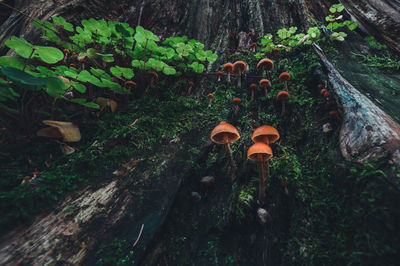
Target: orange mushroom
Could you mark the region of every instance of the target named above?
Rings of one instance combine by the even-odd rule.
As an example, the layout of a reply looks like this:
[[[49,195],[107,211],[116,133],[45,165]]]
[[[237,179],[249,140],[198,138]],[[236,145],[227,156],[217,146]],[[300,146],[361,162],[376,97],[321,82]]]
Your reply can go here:
[[[268,90],[271,86],[271,82],[267,79],[261,79],[259,83],[260,87],[264,88],[265,93],[265,97],[267,96]]]
[[[264,68],[264,69],[266,72],[269,79],[269,72],[274,66],[274,64],[272,60],[267,58],[263,58],[265,59],[260,60],[257,65],[257,69],[260,70],[258,69]]]
[[[323,94],[325,95],[323,95],[326,100],[329,100],[331,96],[330,92],[328,91]]]
[[[223,121],[222,121],[212,130],[211,135],[211,140],[215,143],[219,144],[223,144],[225,145],[231,161],[232,165],[234,164],[232,155],[230,147],[230,143],[237,141],[240,137],[240,135],[237,129],[232,125]]]
[[[259,142],[258,142],[254,144],[248,149],[247,155],[248,159],[252,160],[253,161],[257,161],[260,180],[259,185],[259,191],[258,198],[259,202],[263,202],[264,197],[265,181],[265,171],[264,166],[266,161],[267,162],[273,156],[272,149],[267,145],[263,143]]]
[[[235,106],[235,117],[237,117],[239,108],[239,106],[241,103],[241,99],[237,97],[235,97],[232,101],[232,102]]]
[[[277,94],[276,98],[277,100],[282,102],[282,108],[281,115],[283,116],[285,112],[285,103],[289,98],[290,96],[288,92],[284,90],[285,91],[281,91]]]
[[[250,101],[253,101],[254,99],[254,92],[257,88],[258,87],[257,84],[253,83],[249,86],[249,91],[250,89],[251,93]]]
[[[219,83],[223,74],[221,71],[218,71],[216,74],[218,78],[218,81]]]
[[[269,145],[277,141],[280,137],[279,133],[277,129],[271,126],[267,125],[263,125],[258,128],[253,132],[252,139],[254,143],[260,142]],[[269,163],[267,160],[266,165],[266,171],[265,182],[267,182],[269,177]]]
[[[227,80],[229,84],[231,82],[230,75],[233,71],[234,68],[232,63],[227,63],[223,66],[223,70],[227,75]]]
[[[191,91],[194,86],[194,82],[190,81],[188,82],[189,88],[187,94],[190,95],[191,93]]]
[[[247,64],[243,61],[236,61],[233,65],[233,69],[234,73],[238,75],[238,88],[241,88],[241,74],[245,71],[246,71]]]
[[[211,93],[208,94],[209,102],[208,108],[211,108],[211,104],[213,99],[214,99],[214,95]]]
[[[249,47],[250,51],[255,52],[256,52],[257,44],[258,43],[253,43],[249,45]]]
[[[318,84],[317,88],[320,90],[323,88],[323,84]]]
[[[336,111],[333,111],[329,112],[329,115],[330,119],[334,120],[338,120],[339,119],[339,115],[338,111],[334,110]]]
[[[321,96],[325,96],[324,95],[327,91],[327,89],[322,89],[320,92]]]
[[[71,53],[70,50],[66,49],[63,50],[64,53],[69,55]]]
[[[290,75],[288,72],[284,72],[280,74],[279,77],[279,81],[284,82],[286,92],[287,91],[288,91],[287,81],[289,80],[291,76]]]

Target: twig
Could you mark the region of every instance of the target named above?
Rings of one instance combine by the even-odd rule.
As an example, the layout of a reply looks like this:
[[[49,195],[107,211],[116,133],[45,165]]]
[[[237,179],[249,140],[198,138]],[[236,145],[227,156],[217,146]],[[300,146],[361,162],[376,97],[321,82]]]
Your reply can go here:
[[[135,247],[139,240],[142,234],[144,228],[144,224],[142,224],[142,226],[138,236],[132,247],[133,249]]]
[[[136,120],[128,126],[132,127],[137,123],[139,119],[136,119]]]

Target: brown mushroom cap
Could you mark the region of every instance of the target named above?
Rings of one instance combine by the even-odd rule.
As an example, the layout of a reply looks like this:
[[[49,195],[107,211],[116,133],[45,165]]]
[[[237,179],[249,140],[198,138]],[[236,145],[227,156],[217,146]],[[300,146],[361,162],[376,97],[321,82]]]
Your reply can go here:
[[[261,162],[268,161],[269,159],[273,157],[272,149],[267,145],[263,143],[259,142],[258,142],[254,144],[248,149],[247,155],[248,159],[259,162],[260,161],[258,155],[261,155]]]
[[[188,83],[189,86],[194,86],[194,82],[190,81]]]
[[[230,73],[233,72],[234,67],[232,63],[226,63],[223,67],[223,71],[226,73]]]
[[[321,96],[325,96],[324,95],[327,91],[327,89],[322,89],[320,92]]]
[[[271,87],[271,82],[267,79],[261,79],[259,83],[260,87]]]
[[[228,142],[230,143],[235,141],[239,139],[240,135],[237,129],[232,125],[223,121],[222,121],[212,130],[211,135],[211,140],[216,143],[219,144],[226,144],[225,140],[225,136],[227,136]]]
[[[233,65],[233,69],[234,73],[239,74],[243,73],[246,69],[247,66],[245,62],[243,61],[236,61]]]
[[[286,91],[281,91],[277,94],[276,98],[278,98],[276,99],[281,101],[283,100],[287,100],[290,96],[290,94]]]
[[[266,137],[268,141],[268,145],[277,141],[280,137],[279,133],[277,129],[271,126],[267,125],[264,125],[258,128],[253,132],[252,139],[255,143],[259,142],[266,143]]]
[[[208,98],[213,99],[214,97],[215,96],[211,93],[209,93],[208,96]]]
[[[102,97],[98,97],[97,99],[96,97],[96,102],[101,108],[102,111],[106,106],[109,106],[112,112],[116,112],[115,111],[117,107],[117,103],[114,101],[110,99]]]
[[[222,76],[224,74],[220,71],[219,71],[215,74],[218,76]]]
[[[251,90],[257,89],[258,85],[257,87],[257,84],[253,83],[249,86],[250,91]]]
[[[286,81],[290,79],[290,74],[288,72],[284,72],[279,75],[279,79],[282,83],[282,81]]]
[[[265,59],[260,60],[257,65],[257,69],[261,69],[262,67],[267,71],[271,70],[274,66],[274,64],[272,60],[267,58],[263,58]]]
[[[43,124],[51,126],[54,129],[48,128],[42,129],[37,132],[37,136],[41,136],[55,138],[60,138],[62,137],[64,141],[69,142],[76,142],[80,141],[81,137],[81,135],[79,129],[76,125],[71,122],[66,122],[47,120],[42,120]]]
[[[235,105],[239,105],[241,103],[241,99],[237,97],[235,97],[232,101],[233,104]]]

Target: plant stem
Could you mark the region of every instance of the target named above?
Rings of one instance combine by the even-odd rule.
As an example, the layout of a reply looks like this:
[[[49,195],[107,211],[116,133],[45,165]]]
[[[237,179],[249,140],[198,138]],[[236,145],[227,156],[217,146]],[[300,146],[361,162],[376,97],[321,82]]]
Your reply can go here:
[[[23,71],[25,71],[25,69],[29,60],[33,56],[35,49],[36,48],[33,48],[31,53],[29,57],[25,60],[24,66],[22,70]]]

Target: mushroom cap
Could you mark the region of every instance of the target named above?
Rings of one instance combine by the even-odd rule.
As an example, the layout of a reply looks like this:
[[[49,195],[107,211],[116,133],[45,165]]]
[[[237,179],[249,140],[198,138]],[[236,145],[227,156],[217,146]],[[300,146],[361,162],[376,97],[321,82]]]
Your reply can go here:
[[[320,89],[324,88],[323,87],[323,85],[322,84],[318,84],[317,88]]]
[[[230,143],[235,141],[239,139],[240,135],[237,129],[232,125],[223,121],[222,121],[212,130],[211,135],[211,140],[216,143],[219,144],[226,144],[225,140],[225,136],[227,136],[228,142]]]
[[[324,97],[327,98],[331,96],[330,92],[328,91],[324,93]]]
[[[290,96],[290,94],[286,91],[281,91],[277,94],[276,99],[281,101],[283,100],[287,100]]]
[[[253,142],[257,143],[258,142],[262,142],[264,143],[266,136],[268,139],[268,143],[270,144],[276,142],[280,137],[279,133],[277,129],[269,125],[263,125],[255,130],[252,135],[252,138]]]
[[[241,103],[241,99],[237,97],[235,97],[232,101],[233,104],[235,105],[239,105]]]
[[[155,79],[153,80],[158,81],[159,77],[157,73],[154,71],[149,71],[148,74],[150,75],[151,79]]]
[[[125,87],[128,86],[130,86],[136,88],[137,84],[133,81],[129,81],[131,80],[125,82]]]
[[[338,119],[339,117],[339,113],[336,111],[333,111],[329,112],[329,117],[332,119]]]
[[[257,43],[254,42],[250,44],[249,47],[249,48],[256,47],[257,47]]]
[[[225,73],[229,73],[233,72],[233,69],[234,67],[232,63],[226,63],[225,65],[224,63],[223,70]]]
[[[327,91],[327,89],[322,89],[320,92],[321,96],[325,96],[324,95]]]
[[[194,82],[190,81],[188,83],[189,86],[194,86]]]
[[[209,93],[208,95],[208,99],[209,97],[210,99],[215,97],[214,96],[212,93]]]
[[[71,122],[66,122],[47,120],[42,120],[43,124],[48,125],[56,129],[51,129],[47,128],[39,130],[37,133],[38,136],[41,136],[54,138],[58,138],[62,137],[65,142],[76,142],[80,141],[81,137],[81,135],[78,126],[77,126]],[[58,130],[59,134],[55,132]]]
[[[253,83],[249,86],[250,91],[251,90],[257,89],[258,85],[257,87],[257,84]]]
[[[261,79],[259,83],[260,87],[267,87],[267,88],[271,87],[271,82],[267,79]]]
[[[263,58],[265,59],[260,60],[257,65],[257,69],[261,69],[262,67],[267,71],[271,70],[274,66],[274,64],[272,60],[268,58]]]
[[[247,66],[245,62],[243,61],[236,61],[233,65],[233,69],[234,73],[239,74],[243,73],[246,69]]]
[[[271,150],[270,146],[260,142],[258,142],[254,144],[248,149],[247,155],[248,159],[255,161],[259,161],[258,155],[261,155],[261,162],[263,162],[267,161],[271,158],[273,157],[272,148]]]
[[[102,111],[106,106],[109,106],[112,112],[116,112],[115,111],[117,107],[117,103],[114,101],[110,99],[102,97],[98,97],[97,99],[96,97],[96,102],[99,106],[100,105]]]
[[[279,80],[282,81],[286,81],[290,79],[290,74],[288,72],[284,72],[279,75]]]
[[[219,71],[215,74],[218,76],[222,76],[224,74],[220,71]]]

